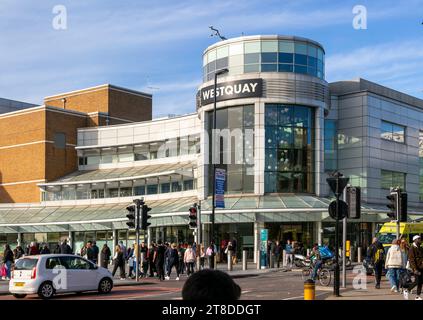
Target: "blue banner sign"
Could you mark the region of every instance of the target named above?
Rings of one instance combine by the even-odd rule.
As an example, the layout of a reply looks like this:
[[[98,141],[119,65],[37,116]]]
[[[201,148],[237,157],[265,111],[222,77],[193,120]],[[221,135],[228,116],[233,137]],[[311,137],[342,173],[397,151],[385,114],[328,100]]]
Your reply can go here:
[[[224,199],[224,193],[226,177],[226,170],[224,169],[216,168],[215,175],[215,207],[218,208],[225,208]]]

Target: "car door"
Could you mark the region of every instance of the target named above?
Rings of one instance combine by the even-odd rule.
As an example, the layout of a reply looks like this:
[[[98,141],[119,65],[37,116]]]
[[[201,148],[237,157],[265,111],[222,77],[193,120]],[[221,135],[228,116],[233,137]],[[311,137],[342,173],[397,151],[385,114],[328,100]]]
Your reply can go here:
[[[46,279],[52,281],[57,293],[58,292],[64,292],[73,290],[68,286],[73,282],[70,279],[70,274],[65,265],[63,265],[61,259],[58,257],[50,257],[45,260],[45,275]]]
[[[84,291],[97,289],[98,284],[97,275],[97,270],[93,268],[93,265],[88,261],[82,258],[78,257],[71,257],[69,261],[70,263],[69,267],[72,271],[72,286],[75,287],[75,291]]]

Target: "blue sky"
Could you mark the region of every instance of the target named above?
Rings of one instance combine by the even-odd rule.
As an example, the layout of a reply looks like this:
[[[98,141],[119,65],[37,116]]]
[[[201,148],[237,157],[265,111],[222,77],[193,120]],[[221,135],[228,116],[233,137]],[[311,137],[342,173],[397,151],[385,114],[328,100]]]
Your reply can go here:
[[[153,112],[155,116],[175,113],[180,114],[193,112],[195,108],[195,93],[201,82],[202,53],[205,48],[219,40],[210,36],[209,24],[219,28],[222,34],[228,38],[242,35],[269,34],[297,35],[310,38],[321,43],[326,49],[326,80],[330,82],[362,77],[418,97],[423,97],[423,0],[347,1],[324,0],[236,1],[232,0],[218,1],[170,1],[54,0],[0,0],[0,97],[42,104],[43,97],[59,93],[107,83],[153,93]],[[368,15],[367,30],[357,30],[352,27],[353,16],[352,8],[356,5],[366,5]],[[53,7],[60,4],[67,8],[67,30],[56,30],[52,27]]]

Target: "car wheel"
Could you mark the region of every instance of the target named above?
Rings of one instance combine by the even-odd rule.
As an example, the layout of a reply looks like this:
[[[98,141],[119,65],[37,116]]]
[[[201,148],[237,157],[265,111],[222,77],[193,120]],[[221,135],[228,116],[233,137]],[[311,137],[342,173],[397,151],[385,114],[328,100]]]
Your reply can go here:
[[[26,297],[28,295],[24,294],[13,294],[14,297],[18,299],[22,299]]]
[[[53,296],[55,291],[52,283],[50,282],[45,282],[41,284],[38,291],[38,296],[42,298],[43,299],[49,299]]]
[[[104,278],[100,281],[98,289],[99,293],[104,294],[110,293],[113,287],[113,283],[111,279],[107,278]]]

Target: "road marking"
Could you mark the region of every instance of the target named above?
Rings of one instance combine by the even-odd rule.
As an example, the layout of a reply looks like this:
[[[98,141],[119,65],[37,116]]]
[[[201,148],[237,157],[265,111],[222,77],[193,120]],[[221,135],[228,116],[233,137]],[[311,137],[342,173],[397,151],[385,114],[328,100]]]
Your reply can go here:
[[[300,296],[293,297],[287,298],[281,300],[293,300],[302,298],[303,300],[304,296],[304,295]],[[324,293],[316,294],[315,293],[315,297],[322,296],[320,295],[325,295],[327,294],[325,291]]]

